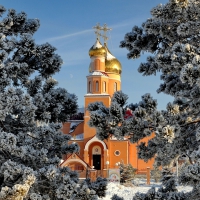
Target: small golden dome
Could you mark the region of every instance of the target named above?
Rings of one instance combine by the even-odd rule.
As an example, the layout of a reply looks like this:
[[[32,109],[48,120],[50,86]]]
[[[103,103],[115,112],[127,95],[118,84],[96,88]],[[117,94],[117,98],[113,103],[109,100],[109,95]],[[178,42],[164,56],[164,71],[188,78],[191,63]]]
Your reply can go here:
[[[122,73],[122,70],[121,63],[115,58],[116,59],[108,60],[106,58],[105,63],[105,72],[110,72],[120,74]]]
[[[102,55],[106,55],[106,51],[105,46],[104,48],[98,39],[97,39],[95,44],[91,47],[89,51],[89,55],[90,57],[95,56]]]
[[[111,54],[106,45],[105,45],[107,53],[105,61],[105,72],[110,72],[120,74],[122,73],[122,67],[120,62]]]

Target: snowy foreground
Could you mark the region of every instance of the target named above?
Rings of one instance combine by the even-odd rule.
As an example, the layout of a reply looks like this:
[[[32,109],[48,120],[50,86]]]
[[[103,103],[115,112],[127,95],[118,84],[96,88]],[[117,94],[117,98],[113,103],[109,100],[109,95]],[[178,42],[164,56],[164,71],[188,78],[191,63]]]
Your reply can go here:
[[[144,179],[135,179],[134,182],[135,182],[137,186],[130,187],[126,187],[122,185],[113,183],[109,183],[108,185],[108,189],[106,193],[106,197],[101,199],[100,197],[99,200],[110,200],[113,195],[116,194],[120,197],[123,197],[124,199],[125,200],[132,200],[132,198],[134,195],[134,194],[138,192],[145,193],[153,186],[156,188],[159,188],[161,184],[162,183],[156,183],[153,181],[152,180],[150,185],[148,185],[146,184],[146,180]],[[187,192],[192,190],[192,187],[186,186],[179,186],[176,188],[180,191]]]

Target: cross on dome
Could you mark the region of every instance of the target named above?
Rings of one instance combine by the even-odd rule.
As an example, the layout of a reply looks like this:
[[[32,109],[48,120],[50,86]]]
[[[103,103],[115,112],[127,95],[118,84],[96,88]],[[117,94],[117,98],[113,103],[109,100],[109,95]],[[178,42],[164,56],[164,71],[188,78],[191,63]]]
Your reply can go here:
[[[98,41],[100,36],[102,36],[104,39],[104,43],[106,43],[108,39],[107,34],[108,31],[112,30],[110,27],[109,29],[105,23],[104,26],[101,27],[99,23],[97,23],[97,25],[92,28],[97,30],[94,31],[96,32],[94,33],[96,34]],[[102,34],[99,32],[101,31],[105,32]]]
[[[97,23],[97,25],[92,28],[97,30],[95,32],[95,33],[97,37],[98,41],[100,39],[98,38],[102,35],[99,33],[102,27],[101,27],[99,23]]]
[[[101,27],[101,31],[102,30],[105,32],[103,33],[105,34],[101,35],[104,39],[104,42],[105,44],[108,39],[107,35],[106,35],[108,31],[112,30],[110,27],[109,29],[105,23],[103,27]]]

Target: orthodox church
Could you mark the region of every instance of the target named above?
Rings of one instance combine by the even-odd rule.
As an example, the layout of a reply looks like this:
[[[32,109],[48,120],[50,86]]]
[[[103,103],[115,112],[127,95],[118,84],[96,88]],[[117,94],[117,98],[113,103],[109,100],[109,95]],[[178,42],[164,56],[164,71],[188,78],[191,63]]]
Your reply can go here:
[[[146,172],[147,167],[153,168],[153,159],[146,163],[142,160],[138,159],[137,154],[137,144],[130,143],[126,137],[123,141],[119,141],[114,138],[110,138],[104,141],[99,140],[95,135],[96,131],[94,128],[89,127],[88,122],[90,118],[89,112],[85,109],[82,119],[80,113],[74,118],[63,124],[62,130],[64,134],[69,134],[73,136],[71,142],[76,142],[80,147],[80,153],[68,155],[62,159],[63,161],[60,166],[68,166],[74,170],[82,170],[90,168],[93,168],[97,170],[110,169],[117,168],[120,162],[126,164],[130,163],[133,167],[138,169],[138,173],[142,172]],[[120,61],[108,50],[106,32],[110,29],[105,25],[101,28],[98,24],[95,28],[97,37],[95,42],[89,50],[90,61],[89,68],[89,74],[86,76],[87,80],[87,92],[84,97],[85,101],[84,106],[86,109],[89,104],[100,100],[106,107],[109,107],[111,103],[111,98],[116,91],[121,90],[121,79],[122,67]],[[104,46],[100,41],[100,36],[103,36],[104,40]],[[147,142],[149,138],[145,138],[139,142]],[[104,35],[100,35],[100,31],[104,31]]]

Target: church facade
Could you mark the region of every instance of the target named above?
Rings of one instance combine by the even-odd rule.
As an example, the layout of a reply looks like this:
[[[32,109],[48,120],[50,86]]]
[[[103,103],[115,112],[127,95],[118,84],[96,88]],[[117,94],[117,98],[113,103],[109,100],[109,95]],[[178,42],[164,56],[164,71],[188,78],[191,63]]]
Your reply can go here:
[[[68,166],[74,170],[82,170],[92,168],[99,170],[117,168],[119,163],[130,164],[134,167],[138,169],[138,172],[145,172],[148,167],[152,168],[154,160],[152,159],[147,163],[137,158],[137,147],[138,143],[134,144],[130,143],[128,139],[124,139],[123,141],[119,141],[114,138],[110,138],[104,141],[99,140],[95,135],[96,131],[94,128],[89,127],[88,122],[90,118],[89,112],[85,109],[83,118],[84,119],[78,118],[73,119],[63,124],[62,130],[64,134],[71,134],[73,139],[69,142],[76,142],[80,147],[80,152],[76,154],[68,155],[64,157],[61,166]],[[90,49],[89,54],[90,58],[89,73],[86,77],[87,79],[87,92],[84,97],[85,101],[84,106],[86,108],[89,104],[97,101],[101,101],[106,107],[110,106],[112,96],[116,91],[121,90],[121,78],[122,68],[121,63],[117,59],[109,50],[106,43],[107,38],[105,34],[108,29],[105,25],[101,27],[97,24],[96,29],[97,38],[94,44]],[[104,45],[101,44],[99,37],[99,33],[100,29],[104,31]],[[148,142],[149,138],[145,138],[139,142]]]

